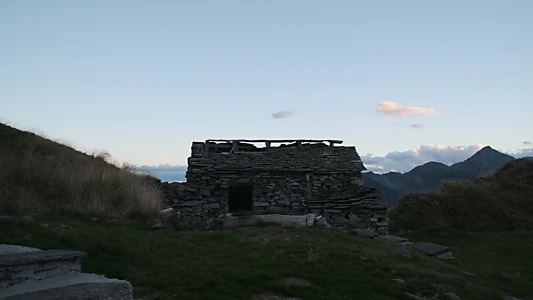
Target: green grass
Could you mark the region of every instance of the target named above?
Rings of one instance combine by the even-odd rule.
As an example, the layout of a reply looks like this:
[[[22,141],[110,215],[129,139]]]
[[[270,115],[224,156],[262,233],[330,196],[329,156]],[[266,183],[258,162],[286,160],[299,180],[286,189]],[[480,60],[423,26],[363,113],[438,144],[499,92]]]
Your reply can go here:
[[[463,299],[500,299],[505,295],[524,297],[533,294],[533,265],[530,256],[533,245],[533,234],[491,233],[467,233],[455,231],[424,231],[407,233],[414,241],[423,240],[443,243],[450,246],[457,260],[452,262],[427,257],[413,252],[413,258],[404,258],[393,253],[391,244],[324,228],[291,229],[274,226],[251,227],[232,230],[206,232],[165,230],[154,232],[145,224],[118,220],[110,223],[104,218],[92,222],[88,216],[36,216],[37,221],[49,223],[49,229],[37,226],[13,224],[0,226],[0,243],[17,244],[49,249],[72,249],[88,252],[82,263],[83,271],[129,280],[134,287],[136,297],[147,299],[248,299],[255,295],[267,292],[310,299],[405,299],[405,292],[432,294],[447,292],[457,293]],[[286,277],[294,277],[311,281],[312,287],[283,286],[279,281]],[[406,284],[394,283],[392,278],[402,278]],[[462,271],[474,272],[477,276],[469,276]],[[69,224],[72,228],[59,226]]]
[[[434,228],[416,231],[408,232],[403,236],[412,240],[422,240],[449,246],[453,251],[455,258],[466,271],[473,273],[480,279],[491,282],[507,295],[520,296],[531,300],[533,295],[533,256],[533,231],[525,232],[471,232],[439,228]]]

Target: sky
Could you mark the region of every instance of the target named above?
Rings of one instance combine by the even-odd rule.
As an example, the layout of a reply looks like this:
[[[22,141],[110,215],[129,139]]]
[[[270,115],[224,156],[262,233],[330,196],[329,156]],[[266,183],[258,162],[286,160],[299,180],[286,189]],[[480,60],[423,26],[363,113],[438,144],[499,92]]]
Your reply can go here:
[[[520,157],[533,153],[533,36],[533,1],[492,0],[448,1],[315,1],[309,0],[235,1],[164,1],[117,0],[113,1],[21,1],[0,1],[0,121],[25,130],[34,130],[83,151],[106,150],[118,161],[138,165],[167,167],[186,164],[192,142],[211,138],[288,139],[339,139],[356,148],[369,170],[406,172],[415,165],[432,160],[453,163],[464,159],[486,145]]]

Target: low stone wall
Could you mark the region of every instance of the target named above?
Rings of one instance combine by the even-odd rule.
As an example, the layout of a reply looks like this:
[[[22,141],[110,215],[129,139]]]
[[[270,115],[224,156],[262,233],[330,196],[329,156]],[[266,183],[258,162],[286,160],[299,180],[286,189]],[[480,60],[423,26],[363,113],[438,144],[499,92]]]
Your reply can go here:
[[[265,203],[265,206],[256,206],[255,209],[277,209],[297,211],[304,213],[313,213],[324,216],[328,223],[341,227],[347,225],[373,230],[379,234],[388,234],[388,224],[387,205],[377,189],[359,185],[340,191],[329,191],[314,197],[310,200],[306,200],[305,206],[289,206],[279,205],[279,201],[274,197]],[[165,206],[174,208],[177,212],[172,220],[185,227],[191,228],[208,229],[221,224],[228,213],[228,207],[226,202],[219,202],[208,197],[203,197],[192,188],[188,187],[187,183],[162,183],[162,187],[166,200]]]
[[[330,224],[341,226],[348,224],[361,228],[373,230],[379,234],[388,234],[388,223],[387,204],[377,189],[361,185],[351,187],[343,191],[338,191],[315,198],[309,202],[308,206],[311,212],[323,215]]]

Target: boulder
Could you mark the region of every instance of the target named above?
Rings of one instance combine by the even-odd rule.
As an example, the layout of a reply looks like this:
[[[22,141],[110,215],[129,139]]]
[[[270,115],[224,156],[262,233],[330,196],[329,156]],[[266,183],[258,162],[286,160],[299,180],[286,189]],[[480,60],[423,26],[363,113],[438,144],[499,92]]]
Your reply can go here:
[[[442,253],[436,256],[436,257],[440,259],[449,260],[454,259],[452,252],[448,251],[443,253]]]
[[[318,226],[330,227],[325,217],[321,215],[317,217],[316,217],[315,221],[315,225]]]

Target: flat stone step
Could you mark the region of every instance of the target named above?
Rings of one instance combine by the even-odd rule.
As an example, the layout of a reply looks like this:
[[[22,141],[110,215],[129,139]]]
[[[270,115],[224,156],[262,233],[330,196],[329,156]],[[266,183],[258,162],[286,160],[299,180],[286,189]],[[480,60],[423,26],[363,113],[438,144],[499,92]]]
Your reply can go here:
[[[63,275],[81,273],[81,258],[86,255],[85,252],[64,250],[38,250],[36,251],[17,252],[0,255],[0,289],[20,284],[26,281],[34,281]]]
[[[38,281],[29,281],[10,287],[4,289],[0,289],[0,300],[51,300],[55,299],[72,300],[90,299],[93,300],[133,300],[133,289],[130,283],[125,280],[111,279],[104,276],[93,274],[77,273],[79,274],[66,275],[58,276]]]
[[[449,247],[443,245],[435,244],[427,242],[418,242],[413,245],[414,248],[420,252],[421,252],[430,256],[436,256],[449,251]]]

